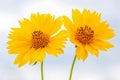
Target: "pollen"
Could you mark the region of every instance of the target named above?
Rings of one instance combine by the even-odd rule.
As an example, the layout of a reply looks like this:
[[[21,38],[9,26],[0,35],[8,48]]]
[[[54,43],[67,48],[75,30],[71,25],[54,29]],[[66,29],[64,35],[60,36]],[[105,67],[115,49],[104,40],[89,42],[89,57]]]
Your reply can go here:
[[[75,36],[75,40],[76,40],[81,43],[85,45],[86,44],[88,44],[92,42],[93,40],[94,35],[94,31],[89,27],[87,25],[84,27],[79,27],[76,31]]]
[[[43,48],[47,46],[50,40],[50,36],[46,34],[42,33],[44,32],[38,31],[34,31],[32,34],[32,48],[38,49],[39,48]]]

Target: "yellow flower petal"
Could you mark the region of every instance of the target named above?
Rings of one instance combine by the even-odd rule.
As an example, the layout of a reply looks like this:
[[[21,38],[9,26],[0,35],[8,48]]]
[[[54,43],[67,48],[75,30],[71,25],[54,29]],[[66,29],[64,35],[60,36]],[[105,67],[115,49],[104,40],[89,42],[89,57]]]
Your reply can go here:
[[[58,56],[58,54],[63,53],[63,50],[60,48],[65,48],[64,44],[67,42],[65,42],[66,38],[66,34],[65,36],[66,31],[63,30],[56,35],[52,37],[50,42],[46,48],[45,48],[48,54],[55,55],[53,56]],[[54,51],[54,49],[55,49],[55,50]]]
[[[55,27],[52,27],[50,26],[51,29],[48,29],[50,34],[53,34],[57,32],[61,27],[63,23],[63,17],[59,17],[54,21],[54,25],[53,26]]]
[[[115,30],[109,29],[107,30],[105,30],[100,32],[96,34],[95,35],[95,39],[99,39],[106,40],[113,38],[115,36],[114,31]]]
[[[23,53],[30,49],[29,47],[24,47],[20,48],[9,48],[8,51],[9,54],[18,54]],[[19,51],[19,52],[18,53],[18,51]]]
[[[97,58],[99,56],[98,51],[98,50],[94,48],[90,45],[86,45],[85,47],[87,51],[89,51],[91,54],[96,56]]]
[[[79,23],[80,21],[79,26],[85,26],[89,21],[89,19],[88,19],[90,15],[90,11],[85,9],[84,9],[81,16],[81,21],[80,19]]]
[[[98,48],[104,51],[105,50],[110,49],[108,48],[113,48],[114,47],[110,42],[99,40],[95,40],[94,43],[94,47]]]
[[[37,49],[33,54],[32,52],[32,56],[29,63],[31,64],[35,62],[37,62],[37,58],[41,51],[41,49]]]
[[[76,50],[76,57],[79,59],[77,60],[83,59],[81,60],[85,61],[88,55],[87,51],[86,51],[84,46],[80,45],[82,46],[77,47]]]
[[[74,31],[75,29],[75,27],[71,21],[67,16],[63,16],[64,20],[64,25],[68,31]]]
[[[80,17],[81,19],[81,13],[78,11],[80,10],[74,9],[72,11],[72,18],[76,28],[79,27],[79,22],[81,22]]]
[[[40,53],[36,59],[36,61],[44,62],[43,61],[46,55],[44,50],[43,48],[40,52]]]
[[[19,64],[18,68],[19,67],[20,67],[27,63],[30,59],[32,54],[35,50],[34,49],[30,49],[25,52],[20,54],[19,54],[16,58],[14,62],[14,64]]]

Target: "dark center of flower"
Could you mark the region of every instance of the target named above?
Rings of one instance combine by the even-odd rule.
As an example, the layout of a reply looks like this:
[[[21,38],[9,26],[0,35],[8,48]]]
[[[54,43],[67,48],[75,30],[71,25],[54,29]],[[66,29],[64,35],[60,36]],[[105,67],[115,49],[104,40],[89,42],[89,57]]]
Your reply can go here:
[[[76,30],[75,39],[76,40],[83,44],[88,44],[92,42],[94,36],[94,32],[91,28],[86,25],[85,27],[81,27]]]
[[[49,42],[50,36],[46,34],[42,33],[44,32],[38,31],[34,31],[32,34],[32,47],[36,49],[41,48],[43,48],[47,46]]]

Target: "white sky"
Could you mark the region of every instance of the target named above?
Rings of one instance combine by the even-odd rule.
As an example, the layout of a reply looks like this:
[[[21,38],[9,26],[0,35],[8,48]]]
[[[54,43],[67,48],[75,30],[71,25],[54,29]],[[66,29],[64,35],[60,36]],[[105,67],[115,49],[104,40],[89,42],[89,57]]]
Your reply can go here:
[[[81,10],[85,9],[83,8],[90,9],[91,11],[95,10],[98,12],[102,13],[102,18],[103,20],[107,20],[110,25],[111,28],[115,29],[115,31],[116,37],[110,41],[114,44],[115,44],[115,48],[108,50],[108,52],[100,52],[100,54],[99,58],[89,55],[88,59],[83,63],[82,61],[77,61],[74,70],[73,76],[73,80],[120,80],[120,75],[119,77],[120,71],[120,57],[119,59],[120,53],[119,54],[120,44],[120,9],[119,11],[120,4],[120,0],[71,0],[23,0],[0,0],[0,80],[40,80],[40,69],[39,64],[38,64],[34,66],[25,65],[25,66],[21,68],[17,68],[17,66],[12,64],[15,57],[15,55],[10,55],[7,53],[6,44],[8,32],[9,32],[11,27],[15,27],[19,26],[18,24],[18,20],[22,20],[25,17],[29,18],[30,14],[35,12],[46,13],[52,13],[50,14],[57,16],[55,17],[62,15],[67,15],[71,18],[71,10],[75,8],[77,8]],[[47,55],[44,65],[45,73],[45,80],[67,80],[69,75],[69,70],[71,66],[71,62],[72,62],[75,51],[74,47],[71,43],[67,43],[69,44],[66,44],[65,53],[64,55],[61,55],[57,58]]]

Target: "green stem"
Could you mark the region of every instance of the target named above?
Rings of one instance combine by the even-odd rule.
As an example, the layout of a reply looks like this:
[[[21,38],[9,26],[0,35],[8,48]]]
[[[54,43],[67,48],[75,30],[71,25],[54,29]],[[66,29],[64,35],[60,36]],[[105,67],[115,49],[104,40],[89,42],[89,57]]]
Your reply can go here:
[[[44,80],[44,76],[43,65],[43,61],[41,64],[41,80]]]
[[[74,66],[76,59],[76,54],[73,60],[70,72],[69,80],[72,80],[72,75]]]

